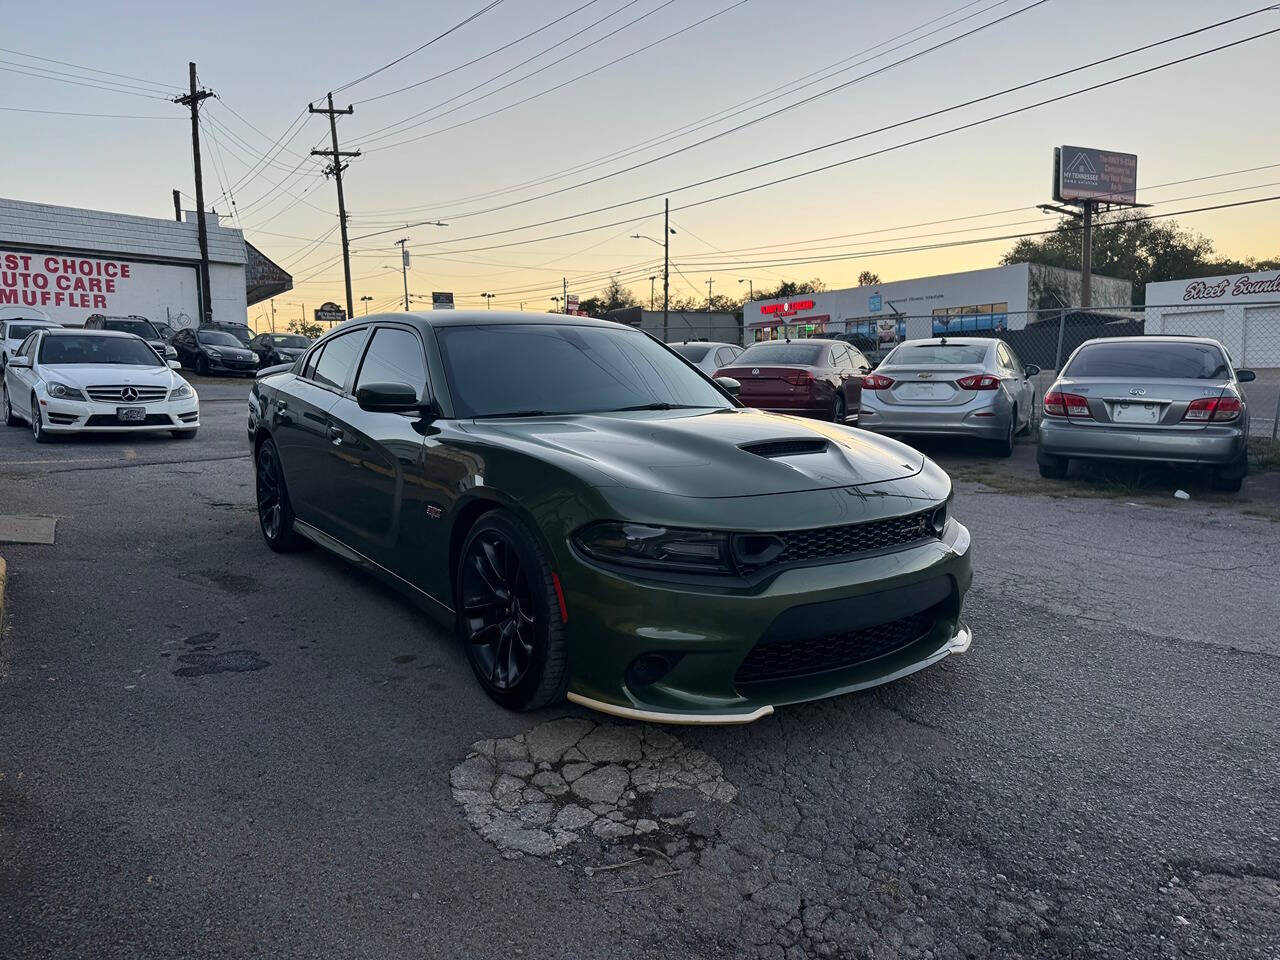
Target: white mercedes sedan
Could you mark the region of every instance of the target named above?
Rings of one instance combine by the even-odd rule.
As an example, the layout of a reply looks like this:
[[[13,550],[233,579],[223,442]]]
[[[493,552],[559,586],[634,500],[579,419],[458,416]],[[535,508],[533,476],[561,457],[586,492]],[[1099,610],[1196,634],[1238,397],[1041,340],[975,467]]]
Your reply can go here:
[[[199,400],[193,388],[175,372],[176,361],[164,362],[146,342],[136,335],[112,331],[41,327],[30,334],[7,363],[3,377],[3,418],[9,427],[29,423],[36,441],[44,442],[58,435],[88,432],[171,433],[176,438],[193,439],[199,426]]]

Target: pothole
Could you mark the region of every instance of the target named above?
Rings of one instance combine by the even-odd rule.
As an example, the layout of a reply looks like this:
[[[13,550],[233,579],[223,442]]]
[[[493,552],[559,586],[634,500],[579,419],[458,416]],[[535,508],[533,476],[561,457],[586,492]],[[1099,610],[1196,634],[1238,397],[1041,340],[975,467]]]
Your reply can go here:
[[[453,797],[463,806],[468,823],[507,857],[523,855],[548,856],[578,841],[590,838],[603,843],[647,839],[676,849],[685,845],[678,838],[691,828],[707,804],[727,804],[737,796],[737,789],[724,778],[720,765],[702,751],[685,746],[678,738],[657,728],[567,717],[545,722],[516,737],[476,741],[467,757],[450,772]]]

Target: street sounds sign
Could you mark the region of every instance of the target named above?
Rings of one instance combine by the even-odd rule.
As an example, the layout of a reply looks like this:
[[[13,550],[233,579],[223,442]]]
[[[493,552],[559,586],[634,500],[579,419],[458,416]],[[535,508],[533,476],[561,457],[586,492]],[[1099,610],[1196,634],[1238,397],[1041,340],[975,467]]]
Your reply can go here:
[[[344,309],[338,305],[332,302],[327,302],[315,309],[314,313],[316,322],[330,324],[342,323],[346,318],[346,313]]]
[[[433,309],[438,310],[450,310],[454,309],[454,296],[452,292],[432,292],[432,301]]]
[[[1054,199],[1063,202],[1078,200],[1095,200],[1109,203],[1131,205],[1136,204],[1137,155],[1066,145],[1054,150]]]

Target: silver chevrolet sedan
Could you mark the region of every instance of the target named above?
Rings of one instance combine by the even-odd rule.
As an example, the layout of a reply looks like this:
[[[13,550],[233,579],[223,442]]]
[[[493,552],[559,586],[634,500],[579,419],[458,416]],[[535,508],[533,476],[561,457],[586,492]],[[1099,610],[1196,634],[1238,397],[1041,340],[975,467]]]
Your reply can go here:
[[[1142,336],[1090,340],[1076,349],[1043,399],[1043,413],[1037,457],[1042,477],[1063,478],[1071,458],[1171,462],[1213,467],[1213,488],[1237,492],[1247,471],[1248,409],[1238,384],[1256,379],[1252,370],[1233,370],[1227,351],[1218,341],[1204,337]]]
[[[881,433],[907,435],[945,435],[971,437],[994,442],[999,455],[1011,456],[1015,437],[1030,425],[1035,397],[1032,378],[1041,371],[1035,364],[1024,367],[1008,344],[995,338],[943,337],[905,342],[896,347],[873,372],[863,377],[861,427]]]

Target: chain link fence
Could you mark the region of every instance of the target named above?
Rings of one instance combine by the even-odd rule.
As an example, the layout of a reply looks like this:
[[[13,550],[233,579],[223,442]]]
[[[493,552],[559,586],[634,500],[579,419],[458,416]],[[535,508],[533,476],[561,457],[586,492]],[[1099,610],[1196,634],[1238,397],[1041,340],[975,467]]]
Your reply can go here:
[[[903,340],[943,335],[996,337],[1007,342],[1023,365],[1035,365],[1042,371],[1033,378],[1038,402],[1074,351],[1085,342],[1098,338],[1164,335],[1211,337],[1224,345],[1234,367],[1253,371],[1257,379],[1240,385],[1249,411],[1252,454],[1264,457],[1280,456],[1280,301],[1260,303],[1149,305],[1144,307],[1085,309],[1070,307],[1003,314],[998,317],[925,315],[900,315],[880,330],[882,348]],[[865,323],[827,322],[822,337],[865,331]],[[1041,414],[1039,401],[1034,407],[1037,420]]]

